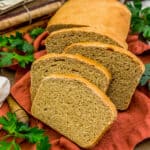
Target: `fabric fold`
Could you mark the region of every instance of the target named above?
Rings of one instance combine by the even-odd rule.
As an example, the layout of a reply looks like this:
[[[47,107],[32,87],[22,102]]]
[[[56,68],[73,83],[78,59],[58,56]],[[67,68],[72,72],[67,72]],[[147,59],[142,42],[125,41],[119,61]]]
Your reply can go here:
[[[145,95],[145,94],[138,90],[136,90],[134,95],[133,96],[131,104],[128,109],[128,110],[123,112],[119,112],[118,115],[117,119],[109,130],[100,141],[92,150],[123,150],[121,149],[131,150],[134,148],[137,143],[146,138],[150,137],[150,132],[146,132],[150,130],[150,98]],[[31,114],[30,111],[31,106],[30,95],[30,74],[29,72],[24,76],[12,87],[11,92],[11,93],[16,100],[27,112]],[[66,147],[67,147],[73,144],[74,143],[68,142],[65,143]],[[63,142],[59,144],[60,148],[63,144]],[[46,130],[53,131],[52,129],[48,128]],[[50,137],[54,136],[50,134]]]

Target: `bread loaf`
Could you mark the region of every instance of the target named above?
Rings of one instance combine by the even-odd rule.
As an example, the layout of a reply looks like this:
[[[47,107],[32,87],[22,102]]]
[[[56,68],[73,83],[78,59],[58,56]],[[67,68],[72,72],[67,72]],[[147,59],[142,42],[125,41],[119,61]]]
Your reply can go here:
[[[144,71],[144,66],[142,62],[134,55],[130,52],[124,49],[111,45],[93,42],[89,42],[85,43],[76,43],[71,45],[65,49],[65,53],[74,54],[80,54],[86,57],[97,61],[105,66],[111,72],[112,76],[112,80],[107,92],[108,95],[112,101],[116,106],[118,110],[123,110],[127,109],[130,103],[131,99],[132,96],[135,90]]]
[[[35,98],[36,93],[41,81],[43,78],[44,77],[52,73],[75,74],[79,75],[85,78],[94,84],[98,86],[102,91],[106,92],[106,91],[108,88],[110,82],[111,76],[107,69],[98,63],[82,56],[76,56],[68,54],[49,54],[42,57],[33,63],[31,69],[31,99],[33,100],[34,96]]]
[[[115,32],[116,36],[120,37],[124,42],[126,38],[129,30],[131,14],[127,7],[121,3],[115,0],[70,0],[63,5],[50,20],[47,29],[50,31],[55,31],[59,29],[67,28],[88,26],[93,27],[98,27],[98,28],[102,25],[106,27],[107,31],[111,30]]]
[[[87,148],[93,147],[103,135],[113,122],[115,120],[117,113],[115,108],[113,104],[105,94],[94,85],[89,82],[83,78],[77,76],[69,75],[51,75],[46,77],[42,80],[39,88],[32,105],[31,111],[33,116],[34,116],[52,128],[68,138],[80,146],[80,147]]]
[[[82,42],[102,42],[104,43],[116,45],[122,47],[127,47],[126,43],[121,41],[119,38],[116,38],[116,35],[111,32],[109,32],[103,28],[100,30],[99,30],[95,28],[88,27],[84,27],[82,28],[78,28],[64,29],[57,31],[54,32],[49,35],[46,40],[46,48],[49,54],[50,53],[62,53],[65,47],[73,43]]]

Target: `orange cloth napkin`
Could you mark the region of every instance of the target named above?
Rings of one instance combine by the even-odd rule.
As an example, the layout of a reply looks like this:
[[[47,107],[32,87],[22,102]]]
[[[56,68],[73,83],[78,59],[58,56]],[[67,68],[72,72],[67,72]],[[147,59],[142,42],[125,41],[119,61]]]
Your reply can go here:
[[[147,52],[150,48],[150,45],[149,45],[145,43],[140,40],[138,35],[136,34],[134,35],[128,35],[127,39],[128,45],[128,49],[136,55],[139,55],[145,52],[146,50]]]
[[[97,145],[97,146],[92,149],[93,150],[132,150],[135,146],[137,143],[146,138],[150,137],[150,98],[143,93],[138,90],[136,90],[132,99],[131,105],[129,106],[128,110],[123,112],[119,112],[118,115],[117,119],[114,123],[111,128],[104,136]],[[29,89],[30,85],[30,73],[28,73],[16,83],[11,90],[11,92],[14,97],[21,106],[29,113],[31,108],[30,95]],[[75,145],[45,125],[41,126],[48,131],[50,136],[50,138],[53,144],[52,150],[55,150],[56,144],[58,150],[61,150],[62,145],[67,149],[65,150],[70,150],[81,149]],[[74,148],[73,149],[70,147],[74,146]]]
[[[118,115],[117,119],[113,124],[112,126],[103,137],[99,142],[92,150],[133,150],[136,144],[142,141],[142,140],[150,137],[150,92],[144,87],[140,87],[138,88],[137,88],[132,98],[131,104],[127,110],[123,112],[119,112]],[[30,74],[29,72],[24,75],[23,76],[19,74],[19,70],[16,76],[16,80],[19,80],[13,86],[11,90],[12,95],[20,105],[23,108],[31,115],[30,124],[32,126],[37,126],[44,129],[49,137],[50,142],[52,143],[52,147],[51,150],[78,150],[82,149],[69,140],[42,123],[33,117],[32,116],[30,112],[31,107],[30,94]],[[35,150],[35,146],[27,143],[28,142],[23,142],[22,141],[21,146],[23,150]],[[5,114],[9,110],[7,105],[6,102],[0,110],[0,116]],[[141,59],[146,63],[150,63],[150,56],[140,56]],[[129,37],[128,41],[129,43],[131,42],[130,38],[132,38],[133,37]],[[133,42],[137,43],[138,39],[138,38]],[[138,49],[141,50],[141,46],[140,48],[138,44]],[[39,54],[38,58],[39,57],[44,54]],[[132,49],[132,52],[134,52],[134,49]],[[0,133],[0,136],[4,134]],[[135,47],[137,46],[136,44]]]

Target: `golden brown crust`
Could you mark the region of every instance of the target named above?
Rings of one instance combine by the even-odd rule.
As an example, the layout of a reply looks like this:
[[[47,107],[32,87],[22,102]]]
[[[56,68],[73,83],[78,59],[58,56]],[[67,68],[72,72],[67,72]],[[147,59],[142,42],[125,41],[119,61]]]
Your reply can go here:
[[[72,44],[69,46],[65,48],[64,52],[70,51],[68,50],[74,46],[81,46],[79,45],[83,46],[87,47],[85,46],[89,47],[90,46],[95,47],[93,46],[97,47],[101,47],[110,49],[114,51],[121,52],[119,53],[125,54],[131,58],[133,59],[131,60],[133,60],[138,63],[139,63],[144,74],[145,68],[145,67],[142,61],[137,57],[129,51],[125,49],[109,44],[107,44],[96,42],[83,42],[79,43],[76,43]]]
[[[74,55],[62,53],[63,54],[50,53],[52,54],[48,54],[43,56],[34,62],[34,64],[39,62],[40,60],[44,60],[48,58],[54,58],[52,57],[60,58],[58,57],[62,58],[60,57],[65,57],[73,59],[78,59],[76,60],[81,61],[88,64],[93,66],[104,73],[106,76],[108,81],[110,82],[111,78],[112,78],[110,73],[104,66],[99,63],[98,63],[95,61],[88,58],[84,57],[80,55]]]
[[[73,1],[73,0],[65,3],[56,13],[50,20],[48,24],[48,28],[50,31],[52,27],[55,32],[54,28],[56,24],[57,27],[58,25],[63,26],[59,28],[64,28],[62,27],[67,25],[78,26],[82,26],[97,27],[99,28],[101,24],[107,28],[107,30],[111,30],[114,31],[115,35],[119,37],[124,41],[126,38],[129,30],[131,14],[127,7],[119,2],[114,0],[109,0],[109,2],[105,0],[77,0]],[[110,12],[111,9],[111,14]]]
[[[65,33],[69,32],[67,33],[72,32],[84,32],[88,33],[89,32],[98,34],[102,36],[105,36],[113,40],[117,43],[122,47],[126,49],[127,49],[127,44],[126,42],[121,40],[120,38],[116,36],[114,32],[109,30],[109,32],[107,28],[101,25],[101,27],[99,28],[87,27],[73,28],[67,29],[63,29],[56,31],[52,32],[46,40],[46,41],[53,37],[54,36],[58,34],[64,33],[65,31]]]

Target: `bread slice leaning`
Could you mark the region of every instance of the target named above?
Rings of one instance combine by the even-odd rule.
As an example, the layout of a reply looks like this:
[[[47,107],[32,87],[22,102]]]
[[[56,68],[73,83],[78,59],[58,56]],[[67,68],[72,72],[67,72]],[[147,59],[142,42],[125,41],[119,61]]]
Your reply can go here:
[[[131,14],[127,7],[120,2],[113,0],[70,0],[72,1],[67,1],[56,13],[50,20],[47,28],[50,32],[65,28],[80,27],[82,26],[97,27],[99,28],[102,24],[104,26],[108,29],[106,30],[111,30],[115,32],[116,36],[120,37],[121,39],[125,41],[129,30]]]
[[[104,29],[103,27],[100,29],[89,27],[80,27],[82,28],[78,28],[64,29],[53,32],[47,37],[46,42],[46,49],[48,53],[62,53],[65,47],[68,46],[73,43],[84,42],[102,42],[104,43],[116,45],[122,47],[127,47],[127,44],[124,42],[123,42],[118,38],[115,36],[117,35],[112,32],[108,31],[106,27]]]
[[[42,80],[37,93],[34,99],[31,110],[33,116],[34,116],[55,130],[68,138],[78,145],[83,148],[89,148],[94,146],[103,135],[113,122],[116,118],[117,114],[115,107],[106,95],[93,84],[81,77],[74,75],[53,74],[46,77]]]
[[[98,86],[102,91],[106,92],[106,89],[107,91],[111,79],[111,75],[107,69],[105,67],[98,63],[94,61],[79,55],[75,56],[76,55],[66,54],[47,54],[34,62],[32,65],[31,70],[31,97],[32,101],[34,97],[35,96],[39,85],[40,85],[40,83],[43,78],[44,77],[52,73],[75,74],[79,75],[85,78],[94,84]]]
[[[120,48],[116,46],[95,42],[88,42],[86,43],[79,43],[73,44],[68,47],[65,49],[65,53],[72,54],[80,54],[88,58],[95,60],[100,63],[104,65],[110,71],[112,75],[112,80],[108,89],[107,92],[108,95],[112,101],[116,106],[118,110],[123,110],[127,109],[130,103],[133,94],[135,90],[144,71],[144,66],[142,62],[134,55],[130,52],[124,49]]]

